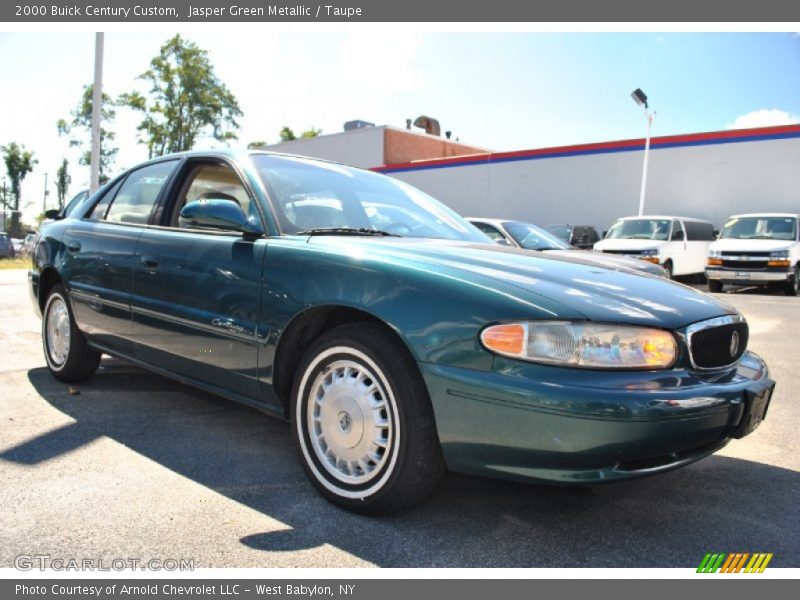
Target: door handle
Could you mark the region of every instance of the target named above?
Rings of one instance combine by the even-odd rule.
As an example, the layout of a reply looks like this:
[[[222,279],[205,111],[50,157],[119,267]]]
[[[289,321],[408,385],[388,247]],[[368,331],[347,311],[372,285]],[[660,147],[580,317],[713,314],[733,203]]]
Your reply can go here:
[[[144,266],[151,269],[155,269],[159,266],[160,262],[157,257],[153,256],[142,256],[141,261]]]
[[[81,242],[76,240],[72,240],[67,243],[67,250],[72,253],[74,253],[79,252],[81,248]]]

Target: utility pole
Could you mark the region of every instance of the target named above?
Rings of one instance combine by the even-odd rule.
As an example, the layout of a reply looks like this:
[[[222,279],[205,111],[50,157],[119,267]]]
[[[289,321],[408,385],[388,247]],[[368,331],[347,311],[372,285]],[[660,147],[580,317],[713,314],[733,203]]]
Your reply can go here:
[[[6,231],[6,226],[7,198],[6,193],[7,195],[6,178],[3,176],[2,193],[3,217],[3,222],[2,231]]]
[[[43,214],[47,211],[46,206],[48,193],[48,173],[44,173],[44,184],[43,205],[42,214]]]
[[[101,140],[100,136],[102,108],[102,79],[103,57],[104,35],[101,31],[96,33],[95,57],[92,108],[92,133],[90,167],[90,193],[94,193],[99,187],[100,145]]]

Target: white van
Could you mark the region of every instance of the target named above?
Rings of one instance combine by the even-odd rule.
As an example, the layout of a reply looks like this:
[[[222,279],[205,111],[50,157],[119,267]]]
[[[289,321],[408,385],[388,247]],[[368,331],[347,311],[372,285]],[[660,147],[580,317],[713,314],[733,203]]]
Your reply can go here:
[[[796,296],[800,287],[800,227],[798,221],[800,215],[788,213],[756,213],[731,216],[720,232],[719,239],[710,245],[706,271],[709,290],[713,292],[721,292],[724,284],[743,285],[774,285],[782,287],[787,295]]]
[[[713,224],[707,221],[693,218],[669,216],[641,216],[623,218],[616,221],[607,232],[603,240],[594,245],[594,250],[606,253],[619,254],[648,261],[662,266],[670,276],[679,275],[703,274],[706,266],[708,247],[716,237]]]

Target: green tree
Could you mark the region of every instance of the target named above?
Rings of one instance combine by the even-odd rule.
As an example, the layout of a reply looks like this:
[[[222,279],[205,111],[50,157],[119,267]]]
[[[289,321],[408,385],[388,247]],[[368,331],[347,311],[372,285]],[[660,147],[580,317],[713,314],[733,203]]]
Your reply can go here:
[[[247,146],[248,149],[257,149],[267,145],[267,142],[260,140],[256,141],[254,141],[249,143]]]
[[[33,152],[26,150],[24,145],[19,145],[15,142],[11,142],[10,144],[0,147],[8,176],[11,184],[11,201],[10,206],[12,211],[18,211],[21,194],[21,185],[27,174],[32,172],[33,168],[38,162],[34,157]]]
[[[93,84],[85,85],[81,100],[76,108],[71,114],[71,121],[61,119],[57,121],[57,128],[59,135],[69,135],[75,129],[82,130],[82,135],[72,138],[69,142],[71,147],[80,146],[89,147],[82,152],[78,163],[85,166],[91,166],[91,142],[93,99]],[[116,136],[114,132],[103,125],[112,123],[116,115],[115,104],[107,94],[103,92],[101,112],[99,171],[101,185],[109,180],[108,174],[116,159],[118,148],[112,146]]]
[[[65,157],[56,172],[56,182],[55,182],[59,207],[59,209],[63,209],[67,192],[72,180],[68,170],[68,162]]]
[[[293,141],[297,139],[296,136],[291,128],[285,125],[281,130],[279,134],[281,142]]]
[[[297,139],[307,139],[317,137],[323,130],[312,128],[302,132],[298,138],[292,129],[288,126],[284,126],[279,133],[280,141],[283,142],[293,141]]]
[[[158,56],[151,60],[150,68],[139,77],[151,85],[147,97],[136,91],[120,95],[119,103],[143,113],[144,117],[138,128],[140,135],[139,141],[147,146],[150,157],[192,149],[199,136],[207,134],[219,141],[237,140],[235,132],[239,127],[236,119],[243,114],[234,95],[216,75],[207,53],[195,44],[177,35],[162,45]]]
[[[316,129],[312,127],[311,129],[305,131],[300,135],[301,139],[307,139],[317,137],[323,131],[320,129]]]
[[[34,157],[33,152],[26,150],[24,146],[11,141],[10,144],[0,147],[2,152],[7,174],[11,183],[11,200],[10,204],[5,198],[6,206],[11,207],[10,222],[7,228],[11,236],[18,237],[22,235],[19,206],[21,195],[21,185],[27,174],[31,172],[38,161]]]

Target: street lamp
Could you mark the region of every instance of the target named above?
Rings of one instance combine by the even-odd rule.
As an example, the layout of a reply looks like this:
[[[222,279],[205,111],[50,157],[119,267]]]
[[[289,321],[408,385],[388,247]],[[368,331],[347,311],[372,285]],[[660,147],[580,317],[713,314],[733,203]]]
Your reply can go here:
[[[643,170],[638,213],[640,217],[643,215],[648,165],[648,161],[650,145],[651,127],[656,115],[655,111],[649,111],[647,97],[641,89],[638,88],[631,93],[631,96],[636,103],[644,109],[645,116],[647,120],[647,132],[644,153]]]

